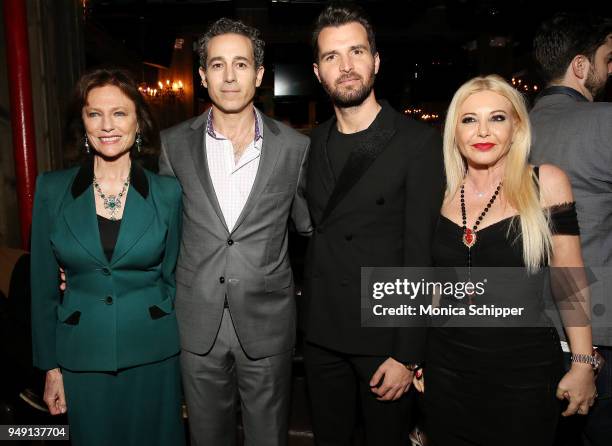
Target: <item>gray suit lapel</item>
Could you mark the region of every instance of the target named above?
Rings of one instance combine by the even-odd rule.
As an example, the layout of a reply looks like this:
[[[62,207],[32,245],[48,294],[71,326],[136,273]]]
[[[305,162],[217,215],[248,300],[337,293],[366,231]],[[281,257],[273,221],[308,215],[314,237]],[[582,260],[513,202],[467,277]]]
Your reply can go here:
[[[258,169],[254,183],[246,203],[232,231],[233,234],[239,227],[247,216],[255,207],[270,177],[273,173],[282,147],[282,139],[280,135],[280,130],[273,120],[262,114],[261,114],[264,128],[263,135],[263,145]]]
[[[217,198],[209,171],[206,150],[206,139],[205,128],[208,112],[204,112],[191,126],[192,131],[187,136],[187,143],[190,148],[193,159],[196,172],[202,186],[210,202],[218,217],[227,231],[229,231]]]

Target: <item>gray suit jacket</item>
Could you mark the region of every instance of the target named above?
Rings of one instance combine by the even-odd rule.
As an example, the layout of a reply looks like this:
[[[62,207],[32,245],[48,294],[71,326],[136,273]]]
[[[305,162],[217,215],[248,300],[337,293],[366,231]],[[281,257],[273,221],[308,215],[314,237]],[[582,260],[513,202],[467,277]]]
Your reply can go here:
[[[612,276],[609,272],[612,268],[612,104],[580,101],[566,94],[552,94],[539,99],[530,114],[531,123],[534,136],[531,159],[534,164],[550,163],[558,166],[564,170],[570,178],[576,202],[582,248],[585,265],[592,268],[600,282],[593,287],[593,325],[594,343],[604,345],[612,345]],[[595,307],[598,303],[606,308]]]
[[[288,254],[288,226],[290,218],[300,233],[309,234],[312,229],[307,206],[303,195],[309,139],[296,131],[263,115],[263,145],[259,167],[253,187],[247,202],[232,231],[228,230],[214,190],[208,168],[205,146],[206,119],[208,114],[204,114],[162,132],[162,151],[160,157],[160,173],[177,177],[183,189],[183,230],[181,248],[176,271],[177,290],[176,297],[176,310],[183,349],[201,355],[212,349],[221,320],[226,295],[233,322],[241,344],[248,356],[258,359],[293,349],[295,338],[295,303],[292,274]]]

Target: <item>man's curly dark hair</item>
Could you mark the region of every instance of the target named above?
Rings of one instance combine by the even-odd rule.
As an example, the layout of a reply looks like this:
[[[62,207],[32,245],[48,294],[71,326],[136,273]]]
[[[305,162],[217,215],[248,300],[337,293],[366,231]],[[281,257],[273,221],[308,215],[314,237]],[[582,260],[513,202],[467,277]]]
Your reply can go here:
[[[207,30],[198,40],[198,51],[200,58],[200,66],[204,69],[206,69],[207,58],[208,54],[208,45],[211,39],[218,36],[226,34],[236,34],[244,36],[250,39],[253,47],[255,68],[263,67],[264,59],[264,50],[265,44],[260,35],[260,31],[253,27],[247,25],[240,21],[227,18],[221,18],[213,23]]]

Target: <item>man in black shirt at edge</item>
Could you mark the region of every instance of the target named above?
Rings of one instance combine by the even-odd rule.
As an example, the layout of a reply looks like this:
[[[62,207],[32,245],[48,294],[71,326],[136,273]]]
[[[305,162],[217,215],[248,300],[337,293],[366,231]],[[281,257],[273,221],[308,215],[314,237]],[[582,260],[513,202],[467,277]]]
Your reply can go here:
[[[309,244],[305,272],[304,357],[312,411],[316,445],[350,445],[356,422],[356,408],[361,407],[367,445],[406,445],[415,420],[412,411],[413,392],[407,393],[411,385],[415,366],[423,360],[425,328],[361,328],[360,323],[360,267],[431,266],[431,243],[443,196],[443,168],[440,135],[436,130],[400,115],[385,102],[376,102],[373,86],[380,62],[371,25],[361,10],[354,6],[331,4],[319,15],[313,37],[315,55],[314,72],[333,102],[336,116],[313,131],[307,179],[307,201],[316,230]]]

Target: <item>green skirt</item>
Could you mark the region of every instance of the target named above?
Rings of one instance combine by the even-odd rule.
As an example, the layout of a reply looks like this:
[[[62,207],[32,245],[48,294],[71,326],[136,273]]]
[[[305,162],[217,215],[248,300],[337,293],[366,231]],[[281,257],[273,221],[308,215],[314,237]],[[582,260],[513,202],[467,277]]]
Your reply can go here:
[[[71,443],[74,446],[166,446],[185,445],[185,436],[181,416],[181,387],[178,354],[159,362],[133,367],[116,372],[78,372],[62,369],[67,404]]]

